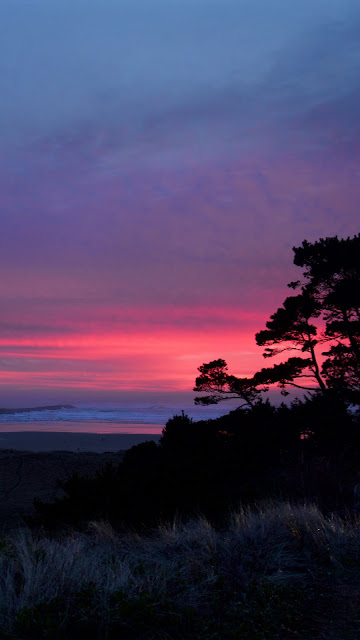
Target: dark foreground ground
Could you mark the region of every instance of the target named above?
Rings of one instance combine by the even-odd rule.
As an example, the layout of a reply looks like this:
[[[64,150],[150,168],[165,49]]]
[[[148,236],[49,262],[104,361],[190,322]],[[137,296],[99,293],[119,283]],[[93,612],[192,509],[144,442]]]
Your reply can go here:
[[[56,452],[36,452],[8,450],[0,450],[0,528],[7,529],[24,524],[24,517],[34,514],[33,499],[37,498],[48,501],[61,496],[63,491],[57,486],[57,479],[65,479],[75,471],[82,475],[92,476],[108,463],[119,464],[125,453],[121,451],[104,453],[55,451]]]
[[[9,640],[29,640],[45,638],[52,640],[72,640],[81,636],[85,620],[87,637],[98,640],[152,640],[156,638],[177,640],[360,640],[360,526],[357,519],[347,523],[325,518],[313,507],[269,506],[263,511],[245,512],[227,529],[218,533],[205,520],[194,521],[185,526],[165,526],[151,534],[149,538],[129,535],[122,538],[102,524],[92,533],[74,535],[60,543],[45,539],[38,542],[28,533],[17,541],[16,532],[9,531],[22,525],[25,517],[34,513],[33,498],[48,500],[61,495],[56,479],[64,479],[75,471],[83,475],[93,475],[107,463],[119,464],[125,452],[92,453],[74,452],[23,452],[0,449],[0,525],[3,530],[1,550],[3,570],[9,578],[0,599],[11,613],[12,621],[0,624],[0,637]],[[17,598],[21,601],[20,582],[24,591],[31,589],[40,559],[45,568],[41,580],[50,583],[32,587],[42,595],[29,595],[30,606],[13,605]],[[110,610],[102,602],[104,561],[106,566],[113,567],[118,586],[114,584]],[[64,567],[60,582],[64,582],[64,593],[52,598],[49,589],[57,574],[56,552],[63,564],[63,558],[69,558],[69,568]],[[85,586],[89,575],[94,584],[78,613],[78,601],[85,587],[78,588],[68,601],[68,590],[83,572]],[[127,573],[121,578],[125,552]],[[106,617],[107,623],[105,636],[102,624]]]

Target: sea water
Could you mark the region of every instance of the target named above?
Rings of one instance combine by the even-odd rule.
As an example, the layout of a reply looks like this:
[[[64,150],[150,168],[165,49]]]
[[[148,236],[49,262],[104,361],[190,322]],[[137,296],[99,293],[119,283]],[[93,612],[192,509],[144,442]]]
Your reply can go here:
[[[98,433],[138,433],[161,434],[166,422],[175,415],[181,415],[182,411],[194,420],[201,420],[219,417],[225,413],[224,407],[214,406],[183,406],[159,404],[150,405],[145,403],[135,405],[125,404],[79,405],[68,408],[33,410],[0,414],[0,432],[10,431],[58,431]]]

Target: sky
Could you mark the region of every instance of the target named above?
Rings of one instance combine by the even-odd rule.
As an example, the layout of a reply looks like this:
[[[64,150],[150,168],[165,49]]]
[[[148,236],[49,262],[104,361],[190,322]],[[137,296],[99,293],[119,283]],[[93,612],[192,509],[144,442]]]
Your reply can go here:
[[[359,232],[360,161],[360,7],[357,0],[93,0],[0,0],[0,405],[68,401],[155,399],[192,391],[198,365],[220,357],[228,362],[231,373],[249,376],[265,364],[254,337],[288,294],[286,284],[300,275],[292,265],[292,247],[327,236],[345,237]]]

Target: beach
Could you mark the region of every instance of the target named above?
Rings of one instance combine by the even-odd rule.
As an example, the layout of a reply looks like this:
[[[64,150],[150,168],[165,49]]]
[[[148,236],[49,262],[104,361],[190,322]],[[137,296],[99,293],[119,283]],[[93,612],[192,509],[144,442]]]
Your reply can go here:
[[[24,413],[20,417],[28,419],[21,421],[17,415],[11,420],[0,420],[0,449],[11,449],[21,451],[43,452],[56,451],[85,452],[103,453],[109,451],[113,452],[126,450],[149,439],[159,441],[163,427],[160,423],[120,422],[116,423],[103,420],[78,420],[74,419],[54,420],[34,420],[30,418],[35,414],[31,412],[27,417]],[[45,413],[41,411],[40,416]]]
[[[89,452],[98,453],[124,451],[142,442],[149,440],[159,441],[161,434],[145,433],[93,433],[89,432],[57,431],[32,431],[30,426],[30,429],[26,429],[26,425],[19,425],[19,430],[11,429],[4,431],[0,430],[0,450],[10,450],[40,452],[60,451],[77,452]]]

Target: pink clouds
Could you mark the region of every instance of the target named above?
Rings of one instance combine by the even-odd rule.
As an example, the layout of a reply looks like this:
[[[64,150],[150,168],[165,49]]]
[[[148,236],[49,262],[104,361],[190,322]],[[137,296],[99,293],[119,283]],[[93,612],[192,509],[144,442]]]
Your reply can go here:
[[[87,194],[87,185],[66,185],[67,202],[63,202],[56,175],[38,185],[40,194],[27,195],[29,221],[21,228],[9,225],[9,247],[0,257],[8,276],[0,282],[0,294],[3,302],[0,320],[0,377],[2,390],[53,389],[71,389],[86,392],[132,390],[138,391],[191,390],[198,365],[221,356],[228,361],[231,371],[240,375],[250,375],[265,364],[253,337],[288,293],[286,285],[297,273],[292,266],[292,244],[299,244],[303,239],[335,234],[345,235],[357,232],[357,204],[360,194],[360,183],[348,169],[348,163],[322,162],[286,152],[270,159],[265,155],[212,163],[182,175],[176,172],[142,171],[128,175],[128,180],[100,177],[95,189]],[[74,219],[74,208],[81,205],[87,216]],[[61,203],[62,213],[57,218],[56,203]],[[166,196],[158,197],[160,185]],[[60,192],[52,190],[57,182]],[[127,200],[121,199],[128,189]]]
[[[287,45],[293,57],[276,53],[272,72],[264,58],[256,69],[244,66],[244,54],[237,61],[249,80],[242,82],[240,74],[227,67],[227,86],[223,82],[223,68],[210,67],[205,55],[201,81],[206,75],[210,84],[197,81],[185,88],[191,69],[180,69],[184,92],[177,97],[173,69],[168,69],[174,94],[147,74],[149,102],[141,92],[124,97],[123,86],[114,75],[114,90],[101,87],[67,118],[63,118],[63,104],[48,96],[54,112],[46,114],[35,93],[33,99],[39,110],[25,133],[10,132],[0,159],[0,208],[2,217],[0,263],[3,276],[0,281],[0,377],[2,389],[79,389],[90,395],[95,390],[191,390],[199,364],[222,356],[237,375],[250,375],[264,363],[253,337],[288,294],[285,283],[297,277],[293,267],[291,246],[326,235],[351,235],[358,232],[358,203],[360,199],[358,110],[360,94],[353,89],[356,65],[348,77],[349,89],[344,90],[342,70],[334,69],[333,36],[347,61],[348,40],[356,36],[349,27],[347,38],[341,30],[330,38],[326,30],[307,35],[305,52],[302,37]],[[327,87],[329,69],[339,79],[336,86]],[[233,61],[226,41],[220,49],[225,59]],[[234,55],[238,42],[237,27],[232,25]],[[199,43],[195,37],[192,45],[196,53]],[[249,49],[255,41],[247,33]],[[72,93],[63,96],[71,102]]]
[[[222,356],[228,358],[240,375],[248,375],[262,358],[251,335],[231,332],[215,331],[210,332],[171,330],[167,329],[160,331],[132,332],[102,335],[61,335],[44,338],[36,337],[7,340],[0,340],[1,384],[25,389],[29,387],[68,387],[103,390],[188,390],[192,388],[197,368],[202,362],[217,357],[220,351]]]

